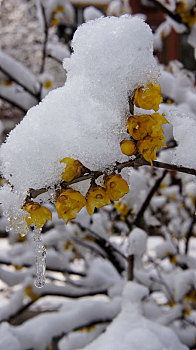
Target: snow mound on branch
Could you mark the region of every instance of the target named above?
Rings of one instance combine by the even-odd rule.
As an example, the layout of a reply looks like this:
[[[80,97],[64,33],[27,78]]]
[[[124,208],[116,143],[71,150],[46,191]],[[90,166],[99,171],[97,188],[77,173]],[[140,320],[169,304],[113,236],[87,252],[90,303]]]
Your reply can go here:
[[[122,310],[119,314],[108,327],[105,333],[100,336],[90,344],[82,349],[89,350],[96,350],[100,349],[105,350],[164,350],[166,349],[171,350],[175,349],[182,350],[189,350],[186,346],[182,345],[175,334],[172,330],[147,319],[142,315],[141,298],[146,295],[147,289],[132,282],[129,282],[125,287],[123,305]],[[137,295],[141,297],[140,299],[134,300]]]
[[[104,169],[116,161],[122,161],[128,158],[121,153],[119,142],[126,136],[126,113],[128,109],[128,95],[132,94],[135,88],[158,79],[159,71],[157,64],[153,56],[153,39],[151,29],[140,19],[126,15],[118,18],[112,17],[101,18],[84,24],[78,28],[73,39],[73,55],[63,61],[67,71],[67,81],[65,86],[52,91],[46,97],[40,104],[30,109],[23,121],[11,132],[6,142],[1,149],[2,174],[14,187],[14,191],[26,193],[30,187],[36,189],[43,187],[52,186],[60,181],[60,176],[63,170],[59,160],[65,157],[70,157],[78,159],[86,166],[92,170]]]

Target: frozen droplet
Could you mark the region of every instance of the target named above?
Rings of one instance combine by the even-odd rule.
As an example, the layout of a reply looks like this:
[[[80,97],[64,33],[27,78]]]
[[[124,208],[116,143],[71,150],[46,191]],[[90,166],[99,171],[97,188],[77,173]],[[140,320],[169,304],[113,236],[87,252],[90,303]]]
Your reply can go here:
[[[45,282],[45,278],[46,262],[46,250],[43,244],[41,236],[41,230],[36,228],[34,228],[33,238],[34,240],[35,248],[34,246],[35,256],[35,271],[36,275],[34,283],[37,288],[41,288],[44,286]]]

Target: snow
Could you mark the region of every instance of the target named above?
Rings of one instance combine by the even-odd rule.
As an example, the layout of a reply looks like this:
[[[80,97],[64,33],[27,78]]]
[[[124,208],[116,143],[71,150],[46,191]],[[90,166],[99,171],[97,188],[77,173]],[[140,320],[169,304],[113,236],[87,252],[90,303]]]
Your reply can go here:
[[[118,18],[114,17],[108,17],[88,22],[79,27],[75,33],[72,44],[74,52],[71,57],[64,60],[64,65],[67,71],[67,81],[65,86],[50,92],[40,104],[30,109],[23,121],[11,132],[6,142],[1,149],[2,171],[3,175],[14,187],[14,192],[10,192],[10,199],[4,200],[13,204],[13,193],[26,193],[30,187],[35,189],[48,186],[52,186],[60,181],[60,176],[63,169],[59,161],[66,156],[78,159],[92,170],[104,169],[116,161],[126,160],[128,158],[121,154],[119,143],[126,134],[126,120],[125,113],[128,109],[128,95],[132,93],[136,87],[143,85],[158,79],[159,71],[153,55],[153,40],[150,28],[140,19],[126,15]],[[19,201],[14,207],[17,216]],[[99,54],[104,51],[104,55]],[[4,203],[4,207],[9,205]]]
[[[170,162],[180,166],[183,166],[192,168],[196,168],[196,162],[195,143],[194,136],[196,132],[196,121],[187,115],[179,112],[179,111],[174,109],[169,112],[168,119],[173,126],[173,134],[174,138],[177,142],[178,146],[174,149],[170,150],[170,149],[166,152],[162,152],[160,159],[167,161],[165,162]]]
[[[67,333],[76,328],[96,322],[108,321],[114,318],[119,311],[120,307],[120,302],[119,297],[110,302],[108,301],[101,301],[79,300],[75,303],[71,303],[71,307],[68,306],[63,310],[59,312],[47,313],[42,314],[25,322],[19,326],[9,326],[5,323],[0,324],[0,349],[5,344],[2,335],[3,331],[7,328],[7,337],[13,339],[13,343],[18,341],[20,345],[20,350],[24,350],[31,347],[37,350],[45,350],[47,346],[49,346],[53,337]]]
[[[147,236],[146,232],[139,228],[134,228],[136,229],[133,229],[129,236],[128,241],[127,256],[132,255],[141,256],[145,253],[146,249],[147,241]]]
[[[103,13],[98,9],[93,6],[88,6],[84,8],[83,14],[85,22],[99,18],[103,16]]]
[[[37,103],[37,99],[27,92],[22,89],[22,88],[15,84],[13,86],[7,87],[0,85],[0,96],[6,100],[8,99],[11,103],[15,104],[20,107],[26,111]]]
[[[142,297],[146,296],[147,289],[132,282],[130,282],[125,286],[124,297],[124,302],[120,313],[108,327],[105,333],[84,348],[86,350],[95,350],[99,349],[108,350],[162,350],[166,349],[171,350],[175,349],[182,350],[187,350],[188,348],[180,343],[174,332],[170,329],[153,322],[147,319],[143,316],[140,302]],[[135,299],[135,295],[139,295],[136,302]],[[133,287],[133,294],[130,293]],[[129,300],[127,297],[129,294]]]
[[[48,42],[47,47],[47,54],[52,57],[62,62],[65,57],[70,57],[70,52],[68,48],[64,45],[63,45],[59,42]]]
[[[39,89],[39,83],[38,83],[36,78],[33,74],[32,72],[19,62],[1,50],[0,51],[0,66],[2,69],[4,73],[6,73],[12,77],[20,84],[26,88],[31,92],[34,94],[38,93]]]

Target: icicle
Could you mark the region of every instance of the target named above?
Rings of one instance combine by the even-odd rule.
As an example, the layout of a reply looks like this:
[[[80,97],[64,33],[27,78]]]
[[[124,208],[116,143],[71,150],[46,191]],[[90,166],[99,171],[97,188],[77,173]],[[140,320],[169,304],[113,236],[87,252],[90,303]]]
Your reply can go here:
[[[45,282],[45,278],[46,262],[46,250],[43,245],[43,243],[41,237],[41,229],[37,229],[35,226],[33,234],[34,235],[33,237],[35,244],[35,263],[36,277],[34,283],[37,288],[41,288],[44,286]]]

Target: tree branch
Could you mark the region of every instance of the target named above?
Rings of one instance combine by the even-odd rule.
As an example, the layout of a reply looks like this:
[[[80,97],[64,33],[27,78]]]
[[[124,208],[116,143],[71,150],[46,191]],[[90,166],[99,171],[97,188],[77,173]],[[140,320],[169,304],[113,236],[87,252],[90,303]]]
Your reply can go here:
[[[150,1],[157,7],[170,17],[177,22],[177,23],[182,24],[186,27],[187,31],[187,34],[190,30],[187,24],[183,23],[182,20],[181,16],[176,13],[171,12],[171,11],[162,4],[157,0],[148,0]]]
[[[131,159],[128,161],[122,163],[118,163],[114,166],[112,170],[120,172],[123,168],[130,167],[137,168],[141,166],[151,166],[150,162],[146,161],[141,155],[136,155],[135,159]],[[189,174],[196,176],[196,170],[192,168],[189,168],[172,164],[165,163],[157,161],[153,161],[153,166],[157,168],[161,168],[169,170],[176,171]],[[66,188],[71,185],[77,183],[90,179],[97,179],[99,176],[104,175],[104,171],[92,171],[90,172],[69,182],[64,182],[64,181],[60,183],[61,188]],[[29,196],[33,199],[40,195],[40,194],[44,193],[48,191],[50,187],[46,187],[46,188],[37,189],[37,190],[31,188],[29,191]]]
[[[135,225],[140,227],[143,228],[143,223],[142,225],[143,219],[143,217],[145,212],[148,207],[151,200],[154,194],[158,189],[163,179],[164,179],[168,172],[166,169],[162,174],[156,181],[154,185],[151,189],[142,205],[140,209],[134,222]]]

